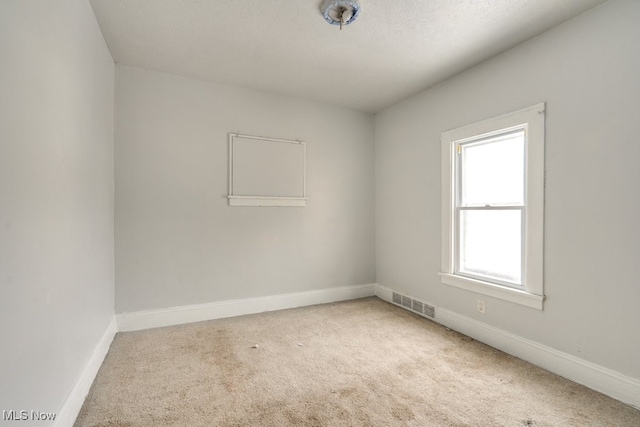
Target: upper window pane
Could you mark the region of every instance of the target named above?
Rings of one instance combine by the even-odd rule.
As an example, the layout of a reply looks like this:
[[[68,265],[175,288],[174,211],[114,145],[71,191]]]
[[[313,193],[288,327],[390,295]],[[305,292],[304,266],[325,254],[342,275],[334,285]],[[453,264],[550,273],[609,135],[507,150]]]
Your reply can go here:
[[[524,205],[524,131],[517,131],[467,143],[461,144],[461,206],[508,205]]]

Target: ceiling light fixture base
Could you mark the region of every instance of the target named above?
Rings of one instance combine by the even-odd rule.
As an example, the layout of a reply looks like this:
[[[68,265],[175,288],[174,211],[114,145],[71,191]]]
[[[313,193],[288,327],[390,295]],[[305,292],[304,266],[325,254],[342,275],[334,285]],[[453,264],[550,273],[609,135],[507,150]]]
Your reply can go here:
[[[356,20],[360,13],[361,9],[357,0],[326,0],[322,4],[321,11],[324,18],[329,24],[342,27],[343,26],[349,25]]]

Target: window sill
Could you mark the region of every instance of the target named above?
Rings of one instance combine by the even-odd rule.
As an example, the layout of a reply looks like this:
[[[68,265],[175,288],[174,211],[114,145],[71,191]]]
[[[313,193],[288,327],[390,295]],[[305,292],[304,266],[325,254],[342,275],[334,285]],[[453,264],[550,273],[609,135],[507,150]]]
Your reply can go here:
[[[257,196],[239,196],[231,195],[228,196],[229,202],[229,206],[243,206],[266,207],[305,207],[308,199],[301,197],[279,197]]]
[[[442,283],[448,285],[489,296],[515,303],[539,310],[543,310],[543,304],[545,297],[540,295],[533,294],[525,291],[497,285],[491,283],[446,273],[439,273]]]

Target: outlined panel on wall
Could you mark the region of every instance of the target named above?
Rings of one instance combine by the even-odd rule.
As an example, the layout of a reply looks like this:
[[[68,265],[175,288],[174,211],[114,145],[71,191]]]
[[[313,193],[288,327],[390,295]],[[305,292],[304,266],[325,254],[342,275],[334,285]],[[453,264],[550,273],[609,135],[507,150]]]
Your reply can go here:
[[[301,141],[245,135],[229,133],[229,206],[302,207],[306,206],[306,144]]]

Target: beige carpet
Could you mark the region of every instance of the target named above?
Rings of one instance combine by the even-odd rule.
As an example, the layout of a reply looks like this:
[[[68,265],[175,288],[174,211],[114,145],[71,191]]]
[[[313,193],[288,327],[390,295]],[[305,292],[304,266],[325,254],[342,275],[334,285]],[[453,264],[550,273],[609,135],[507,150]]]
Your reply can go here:
[[[357,300],[137,332],[118,333],[77,420],[75,426],[640,426],[640,411],[531,365],[376,298]]]

